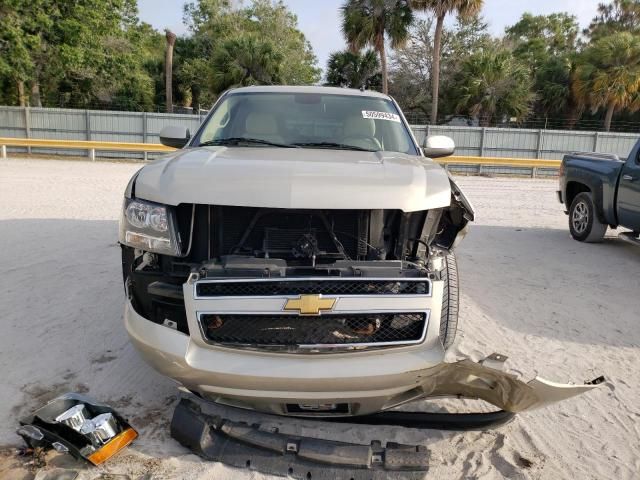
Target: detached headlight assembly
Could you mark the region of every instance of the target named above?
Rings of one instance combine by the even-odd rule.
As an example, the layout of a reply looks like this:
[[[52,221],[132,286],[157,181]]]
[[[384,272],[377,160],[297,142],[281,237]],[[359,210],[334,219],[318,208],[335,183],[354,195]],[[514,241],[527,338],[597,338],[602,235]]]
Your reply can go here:
[[[120,243],[132,247],[155,253],[176,256],[182,256],[182,248],[173,207],[137,199],[125,199],[120,221],[119,236]]]

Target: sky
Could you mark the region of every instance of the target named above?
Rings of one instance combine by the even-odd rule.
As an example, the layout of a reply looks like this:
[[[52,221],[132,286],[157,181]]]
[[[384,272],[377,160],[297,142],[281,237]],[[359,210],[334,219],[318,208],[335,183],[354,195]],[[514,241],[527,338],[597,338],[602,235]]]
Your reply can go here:
[[[298,17],[299,27],[311,44],[318,59],[319,66],[324,67],[330,53],[345,48],[344,41],[340,32],[339,9],[345,0],[283,0]],[[503,34],[506,26],[516,23],[523,13],[528,12],[536,15],[564,11],[571,13],[577,17],[581,27],[585,27],[596,14],[597,4],[607,0],[485,0],[482,13],[489,26],[491,33],[497,36]],[[162,31],[167,27],[179,35],[188,33],[182,22],[184,0],[138,0],[140,19]]]

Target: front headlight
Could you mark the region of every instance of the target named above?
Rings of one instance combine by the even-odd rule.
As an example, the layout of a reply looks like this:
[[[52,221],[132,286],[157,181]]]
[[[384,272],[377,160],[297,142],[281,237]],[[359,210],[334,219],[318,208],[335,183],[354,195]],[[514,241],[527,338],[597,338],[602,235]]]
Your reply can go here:
[[[182,248],[175,215],[175,210],[171,207],[137,199],[125,199],[120,220],[119,237],[120,243],[132,247],[155,253],[181,257]]]

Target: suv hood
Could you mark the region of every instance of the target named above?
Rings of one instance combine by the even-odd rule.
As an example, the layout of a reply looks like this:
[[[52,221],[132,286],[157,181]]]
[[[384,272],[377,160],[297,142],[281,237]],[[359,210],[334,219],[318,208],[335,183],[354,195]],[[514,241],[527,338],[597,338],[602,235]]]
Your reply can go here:
[[[408,212],[449,206],[451,199],[450,181],[444,169],[430,159],[398,153],[319,149],[256,147],[200,147],[184,149],[168,155],[142,168],[135,181],[135,197],[170,205],[187,203],[276,208],[317,209],[398,209]]]

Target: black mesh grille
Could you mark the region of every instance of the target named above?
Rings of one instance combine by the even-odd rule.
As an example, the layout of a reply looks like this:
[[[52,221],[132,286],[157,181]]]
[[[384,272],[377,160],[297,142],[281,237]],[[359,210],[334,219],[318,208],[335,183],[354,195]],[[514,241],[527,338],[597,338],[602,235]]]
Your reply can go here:
[[[230,314],[205,314],[200,317],[205,338],[214,343],[240,346],[245,345],[260,347],[290,347],[300,345],[335,345],[398,342],[415,342],[421,339],[424,331],[426,318],[424,313],[393,313],[375,314],[334,314],[318,316]]]
[[[264,296],[287,295],[316,294],[331,295],[372,295],[395,294],[429,294],[429,282],[425,281],[351,280],[305,280],[302,281],[237,282],[203,283],[197,284],[197,295],[203,297],[234,296]]]

